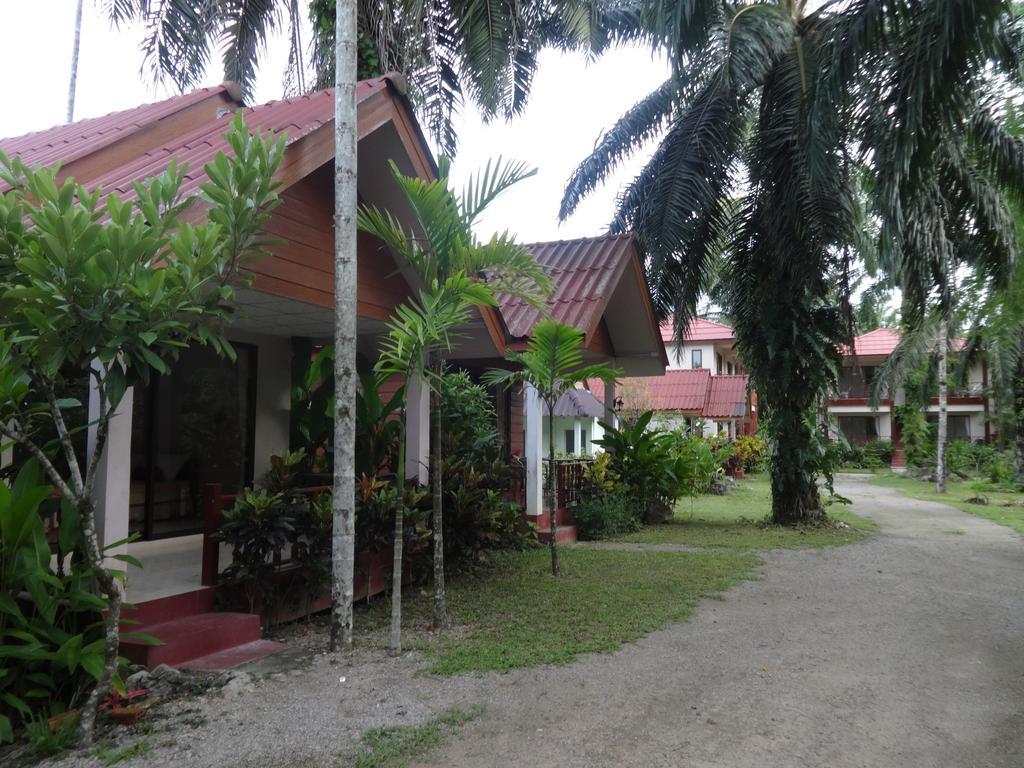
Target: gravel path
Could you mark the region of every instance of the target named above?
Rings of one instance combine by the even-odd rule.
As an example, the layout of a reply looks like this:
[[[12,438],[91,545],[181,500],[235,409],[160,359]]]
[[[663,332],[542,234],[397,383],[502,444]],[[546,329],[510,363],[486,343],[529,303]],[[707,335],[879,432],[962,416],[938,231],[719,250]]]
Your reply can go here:
[[[530,766],[534,768],[619,766],[784,767],[1021,768],[1024,760],[1024,548],[1016,532],[943,505],[913,500],[848,476],[837,490],[855,500],[855,512],[878,520],[883,531],[867,543],[834,549],[777,551],[767,554],[761,580],[733,588],[722,601],[705,601],[691,621],[654,633],[613,655],[587,657],[569,667],[535,670],[495,688],[483,716],[447,747],[430,755],[431,766]]]
[[[226,692],[183,703],[174,729],[148,735],[153,751],[119,766],[222,768],[345,765],[365,730],[382,724],[421,723],[452,707],[484,706],[483,714],[423,765],[460,767],[527,765],[533,768],[638,766],[865,768],[991,768],[1024,766],[1024,546],[1014,531],[939,504],[912,500],[849,476],[842,481],[839,492],[855,500],[855,512],[877,519],[883,529],[868,542],[844,547],[766,552],[760,580],[739,585],[719,600],[705,600],[690,621],[651,634],[613,654],[585,656],[570,666],[444,678],[420,674],[425,662],[413,653],[396,660],[366,651],[344,661],[325,655],[278,659],[256,668],[250,685],[243,677]],[[99,764],[79,758],[63,761],[66,766]]]

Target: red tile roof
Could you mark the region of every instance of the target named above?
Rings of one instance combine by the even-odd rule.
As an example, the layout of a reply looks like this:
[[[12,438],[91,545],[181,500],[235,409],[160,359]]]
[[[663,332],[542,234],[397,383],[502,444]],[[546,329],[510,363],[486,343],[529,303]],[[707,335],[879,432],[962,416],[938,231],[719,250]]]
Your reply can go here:
[[[10,156],[19,156],[28,165],[50,166],[58,162],[66,163],[92,153],[123,139],[151,124],[218,93],[224,94],[226,101],[231,99],[229,84],[199,89],[188,94],[182,95],[93,118],[85,119],[16,137],[0,139],[0,146]]]
[[[898,345],[900,340],[900,333],[899,329],[880,328],[855,337],[853,345],[853,353],[858,356],[886,356],[892,353]],[[845,353],[849,354],[848,348]]]
[[[853,355],[851,355],[848,347],[843,347],[843,352],[846,357],[860,356],[887,356],[893,353],[899,344],[901,336],[901,330],[893,328],[879,328],[854,338],[853,349]],[[959,350],[963,348],[966,342],[963,338],[955,338],[950,341],[953,350]]]
[[[60,161],[66,162],[96,152],[136,131],[219,91],[230,95],[233,86],[226,85],[213,89],[201,89],[192,93],[94,119],[89,119],[24,136],[0,141],[0,147],[10,155],[20,155],[26,163],[47,165]],[[216,119],[161,146],[153,148],[90,182],[89,186],[117,192],[126,197],[133,197],[132,182],[156,176],[166,169],[171,157],[189,166],[180,192],[185,196],[195,194],[205,179],[203,165],[213,159],[217,152],[229,150],[224,134],[236,108],[242,108],[237,100]],[[250,130],[286,132],[289,145],[333,119],[334,101],[333,88],[243,109]],[[357,86],[357,102],[387,88],[389,76],[359,82]]]
[[[719,420],[741,418],[746,415],[746,394],[748,377],[744,375],[732,375],[712,376],[708,369],[678,369],[666,371],[664,376],[627,378],[620,380],[617,386],[617,396],[622,398],[627,407],[669,412],[681,412]],[[588,385],[595,397],[603,402],[605,385],[599,380],[591,380]]]
[[[689,324],[684,339],[687,342],[714,341],[726,341],[735,339],[735,332],[730,326],[700,318],[693,318]],[[675,342],[674,324],[671,317],[661,323],[661,335],[664,342]]]
[[[594,328],[605,308],[633,252],[633,234],[622,234],[531,244],[526,246],[552,279],[552,293],[547,303],[552,318],[588,333]],[[543,317],[542,313],[522,300],[503,295],[500,299],[501,311],[512,338],[525,338],[529,336],[534,325]]]
[[[748,377],[744,375],[720,375],[711,377],[706,401],[702,415],[708,418],[717,419],[742,418],[746,413],[746,401]]]

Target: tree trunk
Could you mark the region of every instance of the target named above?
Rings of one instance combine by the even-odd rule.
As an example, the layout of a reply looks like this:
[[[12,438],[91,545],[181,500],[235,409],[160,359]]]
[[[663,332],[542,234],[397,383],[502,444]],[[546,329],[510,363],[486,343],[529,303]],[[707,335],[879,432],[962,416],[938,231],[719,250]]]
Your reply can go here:
[[[398,472],[396,480],[397,502],[395,513],[393,547],[392,600],[389,636],[389,652],[393,655],[398,655],[401,651],[402,576],[403,566],[405,473],[406,447],[406,414],[404,408],[400,418],[398,461]]]
[[[821,522],[825,518],[816,481],[816,465],[807,448],[814,444],[815,437],[811,432],[810,423],[799,413],[789,413],[785,422],[791,427],[776,434],[771,465],[772,509],[772,522],[782,525],[801,525]]]
[[[356,231],[357,185],[357,110],[356,105],[357,13],[355,0],[339,0],[336,7],[335,90],[335,355],[334,363],[335,397],[332,563],[332,607],[330,645],[332,651],[352,647],[355,543],[355,489],[354,466],[356,369],[357,259]]]
[[[1019,483],[1024,476],[1024,353],[1019,353],[1017,359],[1017,366],[1013,381],[1013,400],[1012,404],[1013,422],[1013,433],[1012,442],[1014,450],[1014,478]],[[1000,435],[1001,440],[1006,444],[1010,441]]]
[[[938,355],[938,406],[939,404],[936,461],[936,471],[935,484],[937,493],[945,493],[947,469],[946,462],[948,407],[947,357],[948,319],[944,311],[940,318],[936,348]]]
[[[81,711],[78,732],[79,745],[85,747],[93,744],[96,715],[103,698],[109,690],[113,676],[116,671],[119,652],[119,626],[122,601],[121,586],[103,564],[103,556],[96,526],[95,506],[91,496],[87,495],[78,499],[76,505],[80,520],[86,557],[101,595],[106,602],[107,612],[104,625],[104,664],[100,679],[91,691]],[[102,445],[92,460],[98,461],[102,452]]]
[[[78,0],[77,2],[72,53],[67,106],[67,111],[66,122],[73,123],[77,85],[77,73],[79,61],[80,43],[82,25],[83,7],[83,0]]]
[[[547,486],[548,494],[548,502],[550,517],[550,545],[552,572],[553,576],[559,576],[560,572],[557,545],[557,520],[556,497],[556,474],[554,442],[553,438],[554,430],[554,402],[546,402],[549,418],[548,430],[549,444],[549,473]]]
[[[442,366],[440,355],[435,352],[431,354],[430,365],[435,383],[430,393],[432,419],[431,424],[430,449],[431,484],[433,504],[433,564],[434,590],[434,624],[437,629],[443,628],[446,623],[444,557],[443,511],[442,465],[441,447],[442,427],[442,399],[440,389]]]

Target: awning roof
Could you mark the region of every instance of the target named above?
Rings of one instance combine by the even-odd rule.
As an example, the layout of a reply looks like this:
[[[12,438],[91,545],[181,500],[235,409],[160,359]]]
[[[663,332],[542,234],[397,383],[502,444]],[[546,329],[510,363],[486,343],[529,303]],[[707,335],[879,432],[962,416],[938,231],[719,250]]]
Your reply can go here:
[[[604,405],[591,392],[579,389],[573,389],[565,392],[555,404],[554,413],[555,417],[586,418],[604,418]]]

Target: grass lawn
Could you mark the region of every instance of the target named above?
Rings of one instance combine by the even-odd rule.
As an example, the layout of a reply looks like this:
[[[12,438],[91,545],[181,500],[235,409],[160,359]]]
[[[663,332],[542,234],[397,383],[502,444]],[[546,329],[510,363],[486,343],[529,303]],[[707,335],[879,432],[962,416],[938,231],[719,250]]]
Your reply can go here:
[[[834,546],[864,540],[867,531],[877,530],[877,525],[872,521],[854,514],[843,505],[833,505],[829,510],[830,518],[847,524],[851,528],[789,528],[771,525],[765,522],[770,513],[770,483],[767,477],[758,476],[741,481],[725,496],[706,495],[691,499],[683,499],[677,504],[674,521],[666,524],[647,526],[637,532],[621,537],[620,541],[663,544],[678,544],[699,547],[738,549],[742,550]]]
[[[759,559],[748,553],[691,553],[560,549],[562,576],[555,578],[550,575],[550,556],[546,547],[498,555],[492,565],[451,580],[446,591],[452,628],[437,636],[427,631],[433,606],[429,590],[407,589],[404,606],[404,647],[422,650],[434,657],[433,673],[450,674],[572,662],[581,653],[611,651],[667,624],[687,618],[698,598],[719,593],[748,577]],[[357,618],[356,624],[367,629],[369,642],[384,642],[390,601],[379,598]]]
[[[896,489],[908,496],[923,500],[945,503],[1005,526],[1011,527],[1024,535],[1024,507],[1017,505],[1024,497],[1021,493],[983,490],[978,490],[979,484],[971,481],[957,482],[947,482],[947,494],[937,494],[932,483],[890,473],[869,480],[872,484]],[[985,505],[967,503],[965,499],[977,496],[987,497],[989,503]]]

